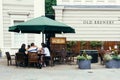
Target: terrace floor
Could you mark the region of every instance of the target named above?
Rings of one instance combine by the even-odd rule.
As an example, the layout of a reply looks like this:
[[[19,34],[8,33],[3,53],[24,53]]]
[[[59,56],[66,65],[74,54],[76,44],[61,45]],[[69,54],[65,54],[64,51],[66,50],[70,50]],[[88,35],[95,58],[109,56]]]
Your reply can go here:
[[[70,64],[66,64],[56,65],[52,67],[44,67],[41,69],[35,68],[31,67],[33,68],[25,67],[27,68],[21,67],[17,67],[13,65],[14,66],[7,66],[7,63],[6,58],[0,58],[0,80],[120,80],[120,69],[108,69],[104,67],[106,66],[104,66],[99,63],[92,63],[91,68],[93,69],[88,69],[84,70],[82,69],[78,69],[78,67],[76,63],[77,62],[74,62]]]

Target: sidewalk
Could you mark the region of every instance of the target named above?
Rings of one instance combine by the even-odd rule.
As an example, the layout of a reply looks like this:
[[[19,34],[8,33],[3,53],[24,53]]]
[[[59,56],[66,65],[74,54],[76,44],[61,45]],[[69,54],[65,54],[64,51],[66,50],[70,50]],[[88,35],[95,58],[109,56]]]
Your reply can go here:
[[[65,65],[56,65],[52,67],[43,67],[42,69],[32,68],[27,68],[12,66],[7,66],[6,59],[0,59],[0,80],[120,80],[120,69],[108,69],[103,66],[102,66],[98,63],[92,64],[92,69],[84,70],[78,69],[78,68],[76,64],[67,65],[69,64]]]

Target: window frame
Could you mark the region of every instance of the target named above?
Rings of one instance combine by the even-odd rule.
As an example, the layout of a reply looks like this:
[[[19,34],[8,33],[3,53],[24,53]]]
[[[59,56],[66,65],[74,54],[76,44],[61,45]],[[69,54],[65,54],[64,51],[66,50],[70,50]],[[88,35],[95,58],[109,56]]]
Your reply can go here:
[[[14,25],[14,21],[24,21],[24,23],[27,19],[27,16],[23,16],[13,15],[11,17],[11,25]],[[14,31],[12,34],[11,32],[11,48],[20,48],[20,45],[16,46],[15,45],[14,41],[15,41],[14,37],[15,33]],[[25,37],[24,42],[26,44],[27,44],[28,38],[27,39],[27,34],[24,34],[24,39]],[[21,33],[20,32],[20,34],[21,34]]]

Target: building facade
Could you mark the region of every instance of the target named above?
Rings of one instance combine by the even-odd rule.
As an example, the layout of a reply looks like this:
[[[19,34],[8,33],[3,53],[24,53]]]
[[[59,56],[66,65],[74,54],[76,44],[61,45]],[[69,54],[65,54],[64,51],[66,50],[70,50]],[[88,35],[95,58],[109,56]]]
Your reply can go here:
[[[0,0],[0,26],[1,24],[0,29],[0,48],[2,51],[2,55],[5,55],[5,52],[8,51],[12,54],[16,54],[14,53],[18,51],[18,48],[20,48],[22,43],[25,43],[27,45],[33,42],[37,44],[39,46],[41,42],[40,41],[42,40],[40,34],[26,34],[18,33],[10,32],[8,31],[9,27],[10,26],[21,23],[22,22],[24,22],[35,17],[37,17],[43,15],[44,15],[44,0]]]
[[[82,41],[120,41],[120,1],[118,0],[57,0],[57,6],[53,6],[53,7],[55,11],[55,19],[58,21],[63,22],[71,26],[75,29],[76,33],[74,34],[61,34],[63,35],[58,34],[55,36],[60,37],[67,37],[67,40]],[[32,42],[34,42],[39,46],[41,42],[42,38],[41,35],[31,34],[23,34],[11,32],[8,32],[8,27],[12,25],[20,23],[39,16],[44,15],[45,12],[44,3],[46,1],[42,0],[0,0],[0,26],[0,49],[2,49],[3,56],[6,51],[10,51],[11,54],[14,54],[18,49],[21,45],[22,43],[29,44]]]
[[[120,1],[118,0],[57,0],[57,5],[120,5]]]
[[[62,36],[67,37],[67,40],[82,41],[120,41],[120,1],[118,0],[57,0],[57,6],[53,6],[53,7],[55,11],[55,17],[57,21],[60,21],[65,23],[71,26],[75,29],[76,33],[74,34],[68,34],[56,35],[60,37]]]

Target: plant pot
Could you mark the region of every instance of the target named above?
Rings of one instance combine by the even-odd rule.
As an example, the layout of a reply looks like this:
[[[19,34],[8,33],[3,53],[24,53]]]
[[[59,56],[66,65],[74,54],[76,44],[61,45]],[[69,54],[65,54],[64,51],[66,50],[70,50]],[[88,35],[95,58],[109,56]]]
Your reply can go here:
[[[111,61],[107,61],[105,64],[105,67],[108,68],[118,68],[118,60],[109,60]]]
[[[118,68],[120,68],[120,60],[117,61],[118,65]]]
[[[0,51],[0,57],[2,57],[2,53]]]
[[[78,68],[81,69],[91,69],[91,60],[78,60]]]

